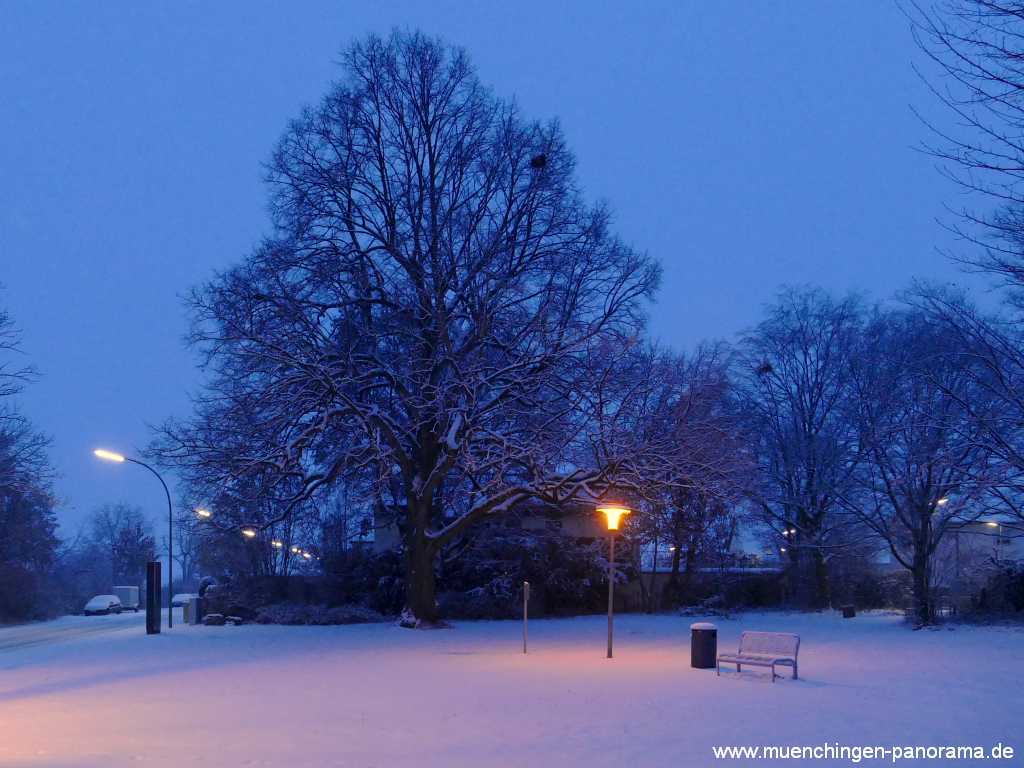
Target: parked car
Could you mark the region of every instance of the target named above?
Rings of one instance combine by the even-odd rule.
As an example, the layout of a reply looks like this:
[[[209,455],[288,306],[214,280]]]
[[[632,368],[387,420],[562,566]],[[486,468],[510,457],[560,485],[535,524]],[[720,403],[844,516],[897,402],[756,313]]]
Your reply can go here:
[[[181,593],[173,595],[171,603],[172,607],[180,607],[185,605],[190,600],[194,598],[198,598],[198,595],[194,593]]]
[[[122,605],[120,599],[115,595],[98,595],[89,600],[84,607],[84,616],[93,615],[120,614],[122,610]]]
[[[139,586],[115,586],[113,589],[120,601],[123,610],[130,610],[134,612],[138,612],[140,608],[139,593]]]

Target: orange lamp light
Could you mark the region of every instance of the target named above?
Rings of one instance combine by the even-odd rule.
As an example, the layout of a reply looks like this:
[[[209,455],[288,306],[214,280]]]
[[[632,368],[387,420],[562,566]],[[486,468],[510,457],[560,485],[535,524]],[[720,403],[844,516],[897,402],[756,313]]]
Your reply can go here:
[[[596,508],[598,512],[603,513],[606,517],[608,531],[619,530],[621,519],[626,515],[630,514],[631,510],[625,507],[617,505],[607,505]]]

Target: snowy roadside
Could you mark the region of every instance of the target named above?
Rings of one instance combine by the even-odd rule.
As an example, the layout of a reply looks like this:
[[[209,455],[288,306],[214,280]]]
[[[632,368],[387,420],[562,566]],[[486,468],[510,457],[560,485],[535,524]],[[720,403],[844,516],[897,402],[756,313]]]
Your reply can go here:
[[[1019,731],[1019,712],[1008,703],[1019,696],[1024,632],[1010,628],[960,627],[954,631],[911,632],[897,616],[869,615],[846,621],[832,615],[748,614],[718,623],[720,650],[735,648],[741,630],[796,631],[802,635],[800,680],[771,683],[762,669],[739,675],[689,669],[688,617],[624,615],[617,619],[616,659],[604,659],[604,619],[599,617],[531,621],[531,653],[523,657],[517,622],[464,622],[449,630],[416,632],[379,624],[330,627],[182,627],[147,638],[141,625],[106,635],[0,651],[0,764],[23,766],[220,765],[317,766],[713,766],[711,746],[797,744],[1012,744]]]
[[[75,639],[91,635],[102,635],[145,626],[145,613],[125,613],[118,615],[84,616],[80,615],[69,615],[48,621],[36,622],[0,627],[0,652],[13,649]]]

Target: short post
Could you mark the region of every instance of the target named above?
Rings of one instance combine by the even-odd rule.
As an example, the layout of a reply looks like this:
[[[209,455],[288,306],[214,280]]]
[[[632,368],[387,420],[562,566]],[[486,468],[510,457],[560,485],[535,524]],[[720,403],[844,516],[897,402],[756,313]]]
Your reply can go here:
[[[523,581],[523,653],[527,654],[528,628],[528,605],[530,590],[530,585],[528,581]]]
[[[157,561],[147,562],[146,595],[146,634],[160,634],[162,593],[161,574],[161,563]]]
[[[609,581],[608,599],[608,621],[607,644],[607,658],[613,658],[613,605],[614,583],[615,561],[615,538],[614,531],[609,531],[610,547],[609,570],[608,583]]]

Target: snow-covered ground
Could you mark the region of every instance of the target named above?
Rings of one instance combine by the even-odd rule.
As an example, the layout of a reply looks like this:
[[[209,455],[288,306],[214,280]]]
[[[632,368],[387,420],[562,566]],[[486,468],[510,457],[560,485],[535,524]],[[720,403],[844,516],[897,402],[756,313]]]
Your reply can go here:
[[[70,636],[50,642],[4,647],[5,634],[26,629],[0,629],[0,766],[575,766],[661,766],[750,765],[746,759],[715,763],[714,745],[994,745],[1000,742],[1016,747],[1018,758],[996,764],[1020,764],[1024,749],[1021,725],[1024,631],[1008,627],[912,632],[895,616],[871,615],[845,621],[833,615],[749,614],[719,621],[719,650],[735,648],[741,630],[797,631],[802,637],[799,681],[784,679],[772,684],[763,669],[721,675],[689,668],[689,618],[628,615],[616,619],[616,659],[606,660],[603,617],[530,622],[530,655],[522,655],[520,625],[514,622],[458,623],[450,630],[408,631],[388,624],[341,627],[186,627],[146,638],[143,624],[110,616],[111,632]]]
[[[85,616],[79,615],[70,615],[51,621],[0,627],[0,653],[13,649],[75,639],[87,636],[134,630],[145,625],[145,613],[124,612],[118,615]],[[166,625],[166,610],[162,613]],[[0,660],[0,670],[4,663]]]

